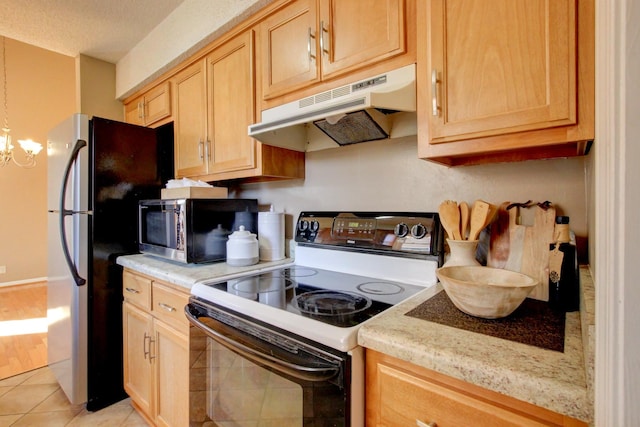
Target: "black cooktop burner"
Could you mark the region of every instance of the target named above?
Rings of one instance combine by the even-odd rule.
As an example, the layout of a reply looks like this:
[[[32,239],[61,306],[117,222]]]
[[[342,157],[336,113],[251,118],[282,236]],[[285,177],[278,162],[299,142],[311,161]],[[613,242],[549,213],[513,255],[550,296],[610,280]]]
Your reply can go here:
[[[318,270],[313,268],[296,266],[285,268],[280,270],[280,274],[285,277],[291,277],[295,278],[308,277],[313,276],[318,274]]]
[[[345,291],[316,290],[307,292],[297,295],[294,301],[296,305],[302,313],[314,316],[350,316],[367,309],[371,306],[371,300],[365,296]]]
[[[286,277],[276,273],[266,273],[258,276],[253,276],[242,279],[239,280],[232,285],[233,289],[239,292],[250,293],[279,292],[295,287],[296,282]]]
[[[404,288],[397,284],[389,282],[367,282],[359,285],[357,287],[358,290],[366,294],[383,295],[390,295],[399,294],[404,292]]]

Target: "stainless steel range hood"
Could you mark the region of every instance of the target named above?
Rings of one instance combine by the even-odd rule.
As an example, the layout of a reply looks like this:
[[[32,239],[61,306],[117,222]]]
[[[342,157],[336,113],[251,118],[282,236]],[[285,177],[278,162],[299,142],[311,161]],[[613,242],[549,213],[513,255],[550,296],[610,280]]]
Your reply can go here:
[[[402,68],[378,75],[308,97],[300,100],[262,111],[262,122],[250,125],[248,131],[250,136],[268,144],[300,151],[312,151],[374,140],[408,136],[417,134],[416,113],[415,63]]]

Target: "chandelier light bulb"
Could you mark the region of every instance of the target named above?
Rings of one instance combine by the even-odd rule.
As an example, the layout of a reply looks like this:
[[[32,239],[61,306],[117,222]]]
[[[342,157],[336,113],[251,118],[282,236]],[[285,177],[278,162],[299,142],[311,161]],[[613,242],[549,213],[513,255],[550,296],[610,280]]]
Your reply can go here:
[[[42,145],[30,139],[26,139],[28,140],[18,140],[18,142],[23,150],[29,155],[33,155],[34,156],[38,154],[42,149]]]

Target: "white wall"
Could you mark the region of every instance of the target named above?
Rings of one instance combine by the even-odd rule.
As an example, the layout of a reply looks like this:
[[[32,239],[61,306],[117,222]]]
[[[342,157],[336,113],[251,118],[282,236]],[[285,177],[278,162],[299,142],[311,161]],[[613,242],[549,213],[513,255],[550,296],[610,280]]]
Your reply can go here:
[[[6,273],[0,275],[0,285],[13,285],[43,280],[47,274],[47,158],[46,141],[48,131],[75,111],[76,90],[73,58],[6,38],[7,94],[8,121],[15,150],[16,159],[23,163],[26,159],[16,140],[30,138],[43,144],[43,149],[36,158],[37,164],[33,169],[23,169],[12,163],[0,168],[0,266],[6,266]],[[4,120],[4,109],[0,108],[1,113]]]
[[[609,1],[596,0],[596,66],[597,144],[595,155],[595,221],[593,225],[594,270],[596,286],[596,327],[595,426],[640,426],[640,335],[637,328],[640,323],[640,287],[637,282],[640,275],[640,228],[639,224],[640,200],[640,169],[637,164],[640,157],[640,123],[638,119],[640,110],[640,29],[637,24],[640,20],[640,5],[634,0]]]
[[[133,92],[135,88],[153,80],[157,76],[182,61],[252,13],[273,0],[186,0],[171,13],[171,14],[118,62],[116,68],[116,97],[121,99]]]
[[[124,110],[121,102],[113,98],[113,94],[115,90],[115,65],[104,61],[83,55],[75,57],[76,67],[77,101],[77,107],[76,111],[87,115],[90,117],[95,116],[120,121],[124,121]]]

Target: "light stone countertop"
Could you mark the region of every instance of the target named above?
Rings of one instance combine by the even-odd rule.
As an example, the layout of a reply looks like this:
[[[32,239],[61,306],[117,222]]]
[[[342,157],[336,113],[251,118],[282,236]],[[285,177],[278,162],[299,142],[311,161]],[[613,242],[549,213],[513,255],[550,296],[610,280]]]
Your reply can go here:
[[[220,280],[224,281],[249,272],[257,272],[292,263],[293,259],[287,258],[282,260],[269,262],[261,262],[257,264],[249,266],[237,267],[231,266],[224,262],[201,264],[183,264],[148,255],[140,254],[117,257],[116,263],[122,266],[147,275],[152,276],[158,279],[190,290],[192,286],[198,283],[213,280]]]
[[[593,282],[587,267],[581,267],[582,307],[580,312],[567,313],[565,328],[565,343],[564,352],[558,352],[476,333],[407,316],[406,313],[443,290],[440,284],[421,292],[410,299],[384,312],[359,328],[358,343],[362,346],[468,382],[592,424],[593,417],[593,396],[591,384],[593,376],[593,352],[592,333],[594,317]]]

